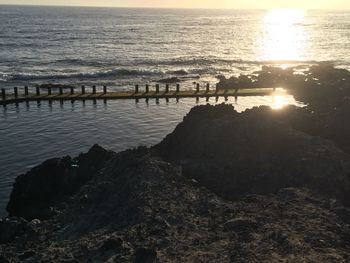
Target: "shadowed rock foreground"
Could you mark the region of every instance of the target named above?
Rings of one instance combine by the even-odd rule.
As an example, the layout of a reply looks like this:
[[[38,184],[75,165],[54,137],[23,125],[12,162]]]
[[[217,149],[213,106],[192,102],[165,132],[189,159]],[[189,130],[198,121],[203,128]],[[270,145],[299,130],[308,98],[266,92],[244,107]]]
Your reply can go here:
[[[224,105],[194,107],[179,126],[159,144],[151,148],[140,148],[119,153],[110,152],[96,145],[87,153],[74,158],[66,157],[49,160],[17,178],[8,207],[9,217],[0,221],[0,262],[346,262],[350,262],[350,144],[347,118],[350,114],[350,106],[345,98],[337,109],[327,106],[299,108],[289,107],[281,111],[274,111],[264,106],[237,113],[232,106]]]

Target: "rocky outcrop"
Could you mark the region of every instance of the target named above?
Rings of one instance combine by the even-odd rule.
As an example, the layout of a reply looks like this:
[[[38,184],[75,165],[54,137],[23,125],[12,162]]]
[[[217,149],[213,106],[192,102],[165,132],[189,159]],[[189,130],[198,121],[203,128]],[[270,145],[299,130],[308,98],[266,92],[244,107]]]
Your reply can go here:
[[[159,144],[151,148],[142,147],[118,153],[107,151],[96,145],[86,154],[82,154],[76,158],[67,157],[48,160],[16,180],[8,208],[11,216],[0,221],[0,262],[193,262],[348,262],[350,258],[349,192],[350,156],[336,145],[344,145],[340,140],[335,143],[323,137],[314,136],[321,133],[317,127],[324,127],[327,117],[322,117],[320,111],[290,107],[280,111],[273,111],[266,107],[255,108],[238,114],[232,106],[223,105],[213,106],[200,106],[193,108],[176,129]],[[346,133],[338,132],[334,137],[339,136],[347,145]],[[344,121],[347,110],[338,111],[340,121]]]
[[[339,69],[328,63],[320,63],[311,67],[303,68],[298,67],[283,69],[277,67],[267,66],[263,66],[261,70],[248,75],[232,76],[228,78],[224,76],[216,76],[220,80],[217,84],[217,89],[233,89],[256,88],[284,88],[289,90],[294,95],[296,99],[305,103],[310,104],[315,107],[327,107],[328,110],[338,105],[343,101],[344,97],[350,97],[350,72],[344,69]]]
[[[192,109],[181,124],[158,145],[153,148],[166,160],[176,164],[182,165],[184,173],[188,176],[197,180],[204,186],[225,198],[234,200],[248,193],[261,194],[273,193],[284,187],[308,187],[337,198],[349,205],[350,195],[350,156],[346,154],[331,142],[322,138],[311,136],[294,128],[287,117],[288,113],[274,111],[267,107],[256,108],[240,113],[235,112],[233,106],[223,105],[217,106],[200,106]],[[290,114],[301,109],[290,107],[286,111]]]
[[[0,246],[0,250],[4,262],[21,262],[25,260],[29,262],[221,262],[278,262],[285,260],[316,262],[346,262],[350,256],[350,227],[336,214],[337,204],[309,190],[301,188],[288,188],[269,195],[249,195],[233,202],[223,199],[202,187],[195,181],[184,176],[181,169],[152,156],[147,148],[143,148],[136,150],[123,152],[113,157],[107,164],[102,174],[94,177],[84,185],[68,200],[66,205],[59,213],[49,220],[41,221],[23,222],[24,226],[30,226],[29,230],[12,233],[11,239]]]
[[[91,148],[87,154],[82,154],[78,157],[73,159],[69,156],[62,158],[56,158],[45,161],[44,163],[34,168],[27,173],[17,177],[7,206],[7,210],[10,216],[15,216],[22,217],[28,220],[36,218],[42,219],[50,217],[51,213],[56,213],[52,207],[63,202],[73,194],[83,185],[97,174],[104,165],[114,154],[96,145]]]

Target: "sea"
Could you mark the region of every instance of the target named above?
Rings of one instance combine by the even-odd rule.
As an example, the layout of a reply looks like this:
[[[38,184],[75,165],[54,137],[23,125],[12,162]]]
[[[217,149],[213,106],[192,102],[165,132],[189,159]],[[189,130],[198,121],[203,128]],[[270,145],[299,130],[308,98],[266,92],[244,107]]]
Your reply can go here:
[[[22,93],[25,85],[33,89],[37,84],[57,83],[75,85],[98,86],[107,85],[109,90],[131,90],[136,83],[142,87],[147,84],[152,85],[163,79],[177,77],[184,89],[192,89],[197,82],[203,87],[208,82],[213,89],[218,81],[217,75],[229,76],[252,73],[261,69],[264,64],[282,67],[307,67],[322,62],[331,62],[334,66],[350,70],[350,11],[277,9],[273,10],[229,10],[106,8],[75,7],[17,6],[0,5],[0,87],[11,91],[16,85]],[[30,103],[0,107],[0,216],[6,216],[5,207],[16,177],[49,158],[69,155],[73,156],[87,151],[95,142],[110,150],[119,151],[143,145],[149,146],[159,142],[172,131],[194,105],[208,103],[191,99],[183,99],[179,101],[136,101],[78,102]],[[288,104],[303,105],[287,94],[282,96],[247,97],[222,101],[209,100],[211,104],[230,103],[239,111],[266,104],[277,110]]]

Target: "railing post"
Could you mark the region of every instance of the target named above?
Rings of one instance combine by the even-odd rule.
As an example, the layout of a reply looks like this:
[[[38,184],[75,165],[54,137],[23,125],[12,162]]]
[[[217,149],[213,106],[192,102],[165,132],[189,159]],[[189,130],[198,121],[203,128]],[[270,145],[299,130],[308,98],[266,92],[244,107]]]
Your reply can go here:
[[[48,87],[48,95],[51,95],[52,93],[52,91],[51,87]]]
[[[176,92],[179,92],[180,90],[180,84],[176,84]]]
[[[73,85],[70,89],[70,92],[72,96],[74,93],[74,88]]]
[[[84,84],[81,88],[81,93],[84,94],[85,94],[85,88]]]
[[[166,93],[170,92],[169,91],[169,84],[166,84]]]
[[[135,85],[135,93],[138,93],[139,91],[139,85]]]
[[[15,98],[18,98],[18,88],[16,87],[14,87],[14,94]]]
[[[146,91],[144,92],[149,93],[149,86],[150,85],[146,84]]]
[[[200,84],[198,82],[196,85],[196,92],[198,93],[200,88]]]
[[[40,96],[40,87],[38,86],[36,86],[36,95],[39,96]]]
[[[29,95],[28,86],[26,86],[24,87],[25,95],[26,96],[28,96]]]
[[[63,87],[59,87],[59,94],[62,95],[63,93]]]
[[[106,94],[107,94],[107,86],[105,84],[103,87],[103,93]]]
[[[4,88],[1,90],[2,95],[2,99],[5,100],[6,100],[6,92]]]
[[[156,84],[156,93],[159,93],[159,84]]]
[[[210,85],[211,84],[207,83],[206,88],[206,92],[208,93],[210,89]]]
[[[95,84],[92,88],[92,94],[96,94],[96,87]]]

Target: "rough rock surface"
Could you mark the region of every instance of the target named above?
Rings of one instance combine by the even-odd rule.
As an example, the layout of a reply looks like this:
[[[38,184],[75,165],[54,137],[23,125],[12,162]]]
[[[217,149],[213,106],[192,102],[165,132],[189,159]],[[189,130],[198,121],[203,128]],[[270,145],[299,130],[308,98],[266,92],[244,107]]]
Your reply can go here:
[[[308,187],[337,198],[349,205],[350,199],[350,156],[342,151],[332,142],[319,137],[312,136],[293,128],[287,116],[291,116],[294,111],[303,111],[294,107],[281,111],[274,111],[267,107],[254,108],[238,114],[232,106],[222,104],[217,106],[201,106],[193,108],[181,124],[158,145],[153,148],[166,160],[182,166],[185,174],[197,180],[206,187],[225,198],[232,200],[239,198],[244,194],[255,193],[263,194],[275,192],[284,187]]]
[[[68,156],[63,158],[56,158],[48,160],[30,171],[26,174],[18,176],[14,185],[7,208],[9,215],[19,216],[29,220],[36,218],[42,219],[50,216],[55,211],[51,207],[60,203],[74,193],[84,184],[94,176],[113,155],[114,153],[108,151],[96,145],[91,148],[89,152],[81,155],[74,159]]]
[[[179,126],[161,143],[151,149],[140,148],[115,154],[95,145],[88,153],[73,159],[69,157],[50,160],[22,175],[16,181],[8,208],[11,216],[0,221],[0,262],[221,262],[350,262],[350,212],[347,206],[349,198],[349,155],[337,146],[343,145],[312,134],[309,130],[318,134],[317,124],[324,125],[324,120],[304,109],[289,108],[284,111],[274,112],[265,107],[257,108],[239,114],[230,106],[200,106],[193,109]]]

